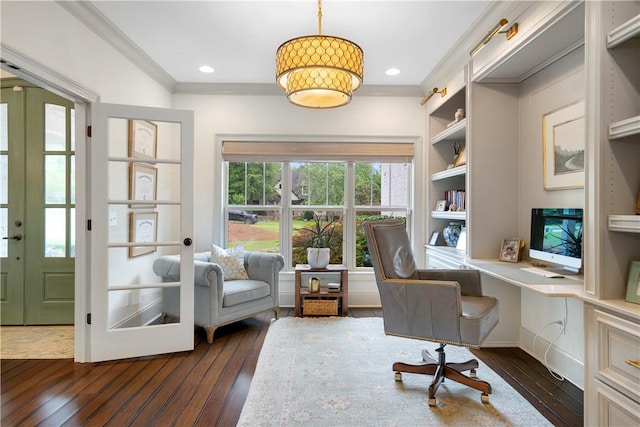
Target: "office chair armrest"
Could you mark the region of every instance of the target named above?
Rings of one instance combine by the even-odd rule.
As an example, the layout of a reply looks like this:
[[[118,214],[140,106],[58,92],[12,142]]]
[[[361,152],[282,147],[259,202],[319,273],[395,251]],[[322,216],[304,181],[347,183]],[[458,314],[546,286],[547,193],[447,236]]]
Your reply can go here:
[[[422,280],[449,281],[454,281],[460,283],[461,295],[466,296],[482,296],[480,272],[476,270],[436,269],[421,269],[416,271],[419,279]]]

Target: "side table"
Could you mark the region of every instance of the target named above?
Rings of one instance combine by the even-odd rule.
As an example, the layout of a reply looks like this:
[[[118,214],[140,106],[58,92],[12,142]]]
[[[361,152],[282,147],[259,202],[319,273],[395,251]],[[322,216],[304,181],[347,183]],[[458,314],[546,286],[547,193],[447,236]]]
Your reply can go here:
[[[339,311],[339,315],[344,316],[348,316],[348,269],[345,265],[331,264],[322,269],[313,269],[307,264],[298,264],[295,268],[295,280],[294,284],[295,292],[295,310],[294,312],[296,317],[301,317],[303,313],[304,300],[308,298],[318,300],[326,299],[337,300]],[[308,289],[301,288],[301,278],[303,273],[339,273],[341,286],[338,292],[333,291],[331,292],[325,287],[321,287],[319,292],[310,293]]]

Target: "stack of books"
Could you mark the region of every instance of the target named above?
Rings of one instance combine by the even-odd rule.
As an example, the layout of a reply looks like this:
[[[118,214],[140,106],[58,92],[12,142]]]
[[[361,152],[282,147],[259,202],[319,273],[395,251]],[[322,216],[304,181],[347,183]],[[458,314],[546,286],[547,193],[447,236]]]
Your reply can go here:
[[[328,292],[340,292],[341,285],[340,283],[330,282],[328,283],[327,284],[327,288]]]

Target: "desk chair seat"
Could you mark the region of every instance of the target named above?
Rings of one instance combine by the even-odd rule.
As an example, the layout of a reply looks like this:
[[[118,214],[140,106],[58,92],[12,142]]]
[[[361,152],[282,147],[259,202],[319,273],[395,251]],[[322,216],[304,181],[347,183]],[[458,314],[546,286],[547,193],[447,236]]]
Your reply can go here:
[[[498,322],[498,302],[495,298],[482,295],[480,273],[474,270],[451,270],[417,269],[405,225],[400,221],[366,221],[363,225],[381,299],[385,334],[431,341],[440,343],[436,357],[424,350],[422,355],[424,363],[415,365],[399,362],[393,364],[396,380],[400,381],[402,372],[434,375],[433,380],[429,388],[429,406],[436,406],[435,394],[440,384],[447,378],[481,391],[481,401],[487,403],[491,388],[489,383],[475,378],[478,361],[473,359],[460,363],[447,362],[444,349],[447,344],[479,348]],[[464,371],[470,371],[470,376],[463,375]]]

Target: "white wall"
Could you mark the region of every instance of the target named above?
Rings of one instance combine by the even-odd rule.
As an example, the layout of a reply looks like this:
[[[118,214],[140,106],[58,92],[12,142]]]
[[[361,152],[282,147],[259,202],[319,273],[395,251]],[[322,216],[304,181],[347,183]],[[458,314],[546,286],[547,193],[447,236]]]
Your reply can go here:
[[[528,242],[530,233],[531,209],[535,207],[584,207],[584,189],[574,189],[545,191],[543,185],[542,115],[585,98],[584,54],[583,49],[578,49],[522,83],[519,88],[520,131],[519,186],[518,211],[519,216],[518,225],[519,235],[526,236]],[[549,298],[523,291],[521,309],[521,345],[542,361],[546,347],[543,343],[552,341],[561,327],[557,325],[548,326],[542,333],[535,349],[531,349],[533,338],[547,323],[565,318],[565,303],[563,298]],[[581,301],[572,298],[567,302],[568,312],[567,333],[561,334],[548,356],[550,364],[564,374],[576,384],[582,386],[583,382],[582,361],[584,361],[583,305]]]

